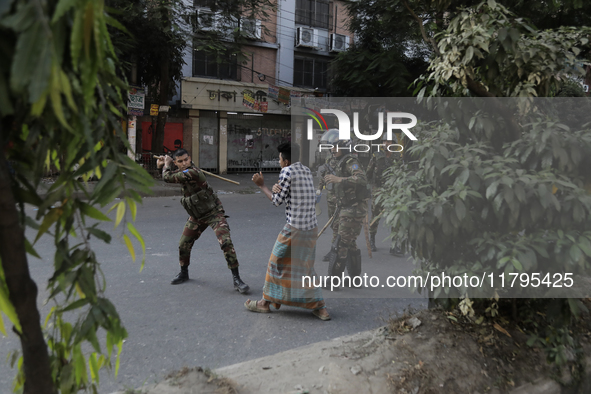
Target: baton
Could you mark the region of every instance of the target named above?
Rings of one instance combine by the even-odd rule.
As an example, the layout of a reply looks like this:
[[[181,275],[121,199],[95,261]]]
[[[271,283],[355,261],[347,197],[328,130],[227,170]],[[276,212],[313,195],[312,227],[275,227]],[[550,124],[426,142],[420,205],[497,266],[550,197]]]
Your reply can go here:
[[[382,215],[385,211],[385,210],[381,212],[374,218],[373,219],[370,224],[370,227],[374,225],[377,220],[379,220]]]
[[[371,259],[372,257],[372,253],[371,249],[369,236],[368,221],[368,213],[366,213],[366,214],[363,221],[363,227],[365,235],[366,242],[366,246],[368,251],[369,258]]]
[[[340,213],[340,206],[337,206],[337,207],[333,215],[322,229],[318,234],[317,239],[319,239],[319,238],[326,229],[332,224],[335,219]]]
[[[200,169],[204,174],[212,176],[225,181],[228,182],[238,185],[240,185],[240,182],[234,181],[220,176],[201,169]],[[165,156],[161,156],[153,155],[154,158],[159,159],[163,159],[164,157]]]

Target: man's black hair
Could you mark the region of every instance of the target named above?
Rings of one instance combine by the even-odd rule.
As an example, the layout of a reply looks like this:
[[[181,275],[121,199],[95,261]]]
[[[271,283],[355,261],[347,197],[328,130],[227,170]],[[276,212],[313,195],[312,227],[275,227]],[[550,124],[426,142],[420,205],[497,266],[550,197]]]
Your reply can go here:
[[[188,155],[188,152],[184,149],[181,148],[177,150],[173,153],[173,159],[177,159],[175,158],[182,156],[186,154]]]
[[[279,145],[277,149],[280,154],[282,155],[283,159],[287,160],[292,163],[299,161],[300,155],[300,148],[298,144],[289,142],[286,142]]]

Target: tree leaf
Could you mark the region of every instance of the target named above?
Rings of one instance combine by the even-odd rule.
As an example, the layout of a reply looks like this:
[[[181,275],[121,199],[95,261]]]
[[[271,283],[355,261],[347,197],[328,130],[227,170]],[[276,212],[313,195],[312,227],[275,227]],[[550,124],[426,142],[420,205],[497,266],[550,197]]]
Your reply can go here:
[[[582,257],[583,259],[583,254],[579,248],[576,244],[573,244],[570,249],[569,252],[569,254],[572,260],[576,262],[578,262]]]
[[[457,179],[461,184],[465,185],[469,178],[470,174],[470,170],[467,168],[465,168]]]
[[[474,53],[474,47],[470,46],[466,51],[466,53],[463,59],[463,63],[465,64],[469,64],[473,57]]]
[[[103,231],[93,227],[86,228],[86,230],[91,234],[107,243],[110,243],[111,239],[111,235]]]
[[[512,265],[514,266],[516,270],[521,271],[523,271],[523,267],[521,263],[518,259],[514,258],[510,261],[512,261]]]
[[[127,204],[129,205],[130,210],[132,217],[132,219],[135,223],[136,218],[137,208],[137,206],[134,200],[128,197],[126,197]]]
[[[74,367],[75,367],[76,383],[78,385],[82,383],[86,383],[87,379],[86,363],[79,344],[76,344],[73,349],[73,358],[72,356]]]
[[[141,268],[142,270],[145,262],[145,255],[146,251],[145,247],[145,243],[143,239],[140,234],[130,221],[129,223],[128,221],[127,226],[129,230],[136,238],[140,243],[142,247],[143,256],[142,261],[142,266]]]
[[[119,225],[125,214],[125,212],[126,206],[124,201],[119,201],[121,202],[117,203],[117,211],[116,215],[115,228]]]
[[[501,258],[497,263],[496,268],[499,269],[505,266],[506,264],[511,258],[510,256],[508,256]]]
[[[82,307],[90,302],[90,299],[88,298],[81,298],[83,299],[79,299],[71,303],[66,307],[61,310],[61,312],[65,312]]]
[[[511,336],[507,330],[506,330],[497,323],[494,323],[493,326],[496,330],[502,333],[511,338]]]
[[[120,364],[120,356],[122,349],[123,344],[123,340],[120,340],[118,344],[117,343],[118,349],[118,353],[116,358],[115,373],[114,372],[116,378],[117,377]]]
[[[91,374],[91,379],[98,382],[99,376],[99,370],[97,361],[96,357],[96,353],[92,353],[89,357],[88,363]]]
[[[60,0],[57,5],[52,19],[52,24],[57,22],[66,12],[76,4],[78,0]]]
[[[15,327],[18,332],[22,332],[20,323],[17,315],[13,305],[10,301],[8,295],[8,291],[4,286],[0,286],[0,309],[8,318]]]
[[[5,328],[4,322],[2,316],[1,312],[0,315],[0,331],[4,336],[8,336],[8,335]]]
[[[497,181],[493,181],[488,187],[486,191],[486,198],[489,200],[493,199],[493,198],[496,194],[497,189],[499,182]]]
[[[57,221],[63,212],[60,208],[52,208],[45,216],[40,226],[39,230],[35,239],[34,243],[36,243],[39,238]]]
[[[111,221],[111,219],[94,207],[81,201],[80,200],[79,205],[80,209],[82,213],[92,218],[103,221]]]
[[[130,239],[127,235],[128,234],[124,234],[123,237],[124,240],[127,247],[129,251],[133,261],[135,261],[136,260],[135,251],[132,243]]]
[[[73,69],[77,71],[79,67],[79,61],[81,49],[82,49],[84,32],[83,34],[84,25],[83,16],[84,12],[82,8],[76,9],[70,40],[70,52]]]
[[[463,220],[466,214],[466,211],[465,206],[461,199],[456,199],[455,206],[455,211],[457,216],[459,220]]]
[[[578,241],[579,241],[577,245],[588,257],[591,257],[591,243],[588,238],[587,238],[583,236],[579,236]]]
[[[436,218],[440,219],[442,214],[442,207],[440,203],[436,204],[433,211]]]
[[[27,238],[25,238],[25,249],[27,253],[39,259],[41,259],[41,258],[35,250]]]

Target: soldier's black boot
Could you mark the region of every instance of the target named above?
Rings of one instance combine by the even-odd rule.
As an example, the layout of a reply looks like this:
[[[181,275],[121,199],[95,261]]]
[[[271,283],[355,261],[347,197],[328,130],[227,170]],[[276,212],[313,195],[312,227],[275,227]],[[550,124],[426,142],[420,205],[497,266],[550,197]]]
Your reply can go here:
[[[403,256],[404,254],[399,246],[395,246],[397,247],[391,247],[389,253],[394,256],[399,257]]]
[[[371,234],[370,237],[370,247],[373,253],[377,251],[377,248],[375,244],[375,234]]]
[[[233,282],[235,290],[239,291],[242,294],[246,294],[249,290],[249,286],[244,283],[240,278],[238,268],[233,268],[232,270],[231,268],[233,278]]]
[[[188,270],[188,266],[181,266],[181,270],[180,272],[171,282],[173,285],[182,283],[188,280],[189,280]]]

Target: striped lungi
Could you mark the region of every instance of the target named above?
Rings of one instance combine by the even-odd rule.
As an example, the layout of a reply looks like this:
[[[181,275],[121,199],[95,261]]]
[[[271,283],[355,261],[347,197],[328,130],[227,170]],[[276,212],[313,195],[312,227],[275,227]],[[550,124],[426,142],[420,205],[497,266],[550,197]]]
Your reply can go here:
[[[276,241],[268,264],[263,292],[263,299],[272,303],[298,307],[314,310],[324,308],[325,305],[320,288],[315,287],[307,280],[302,283],[302,276],[313,278],[316,274],[314,270],[315,251],[318,228],[307,231],[298,230],[286,224],[278,236]]]

